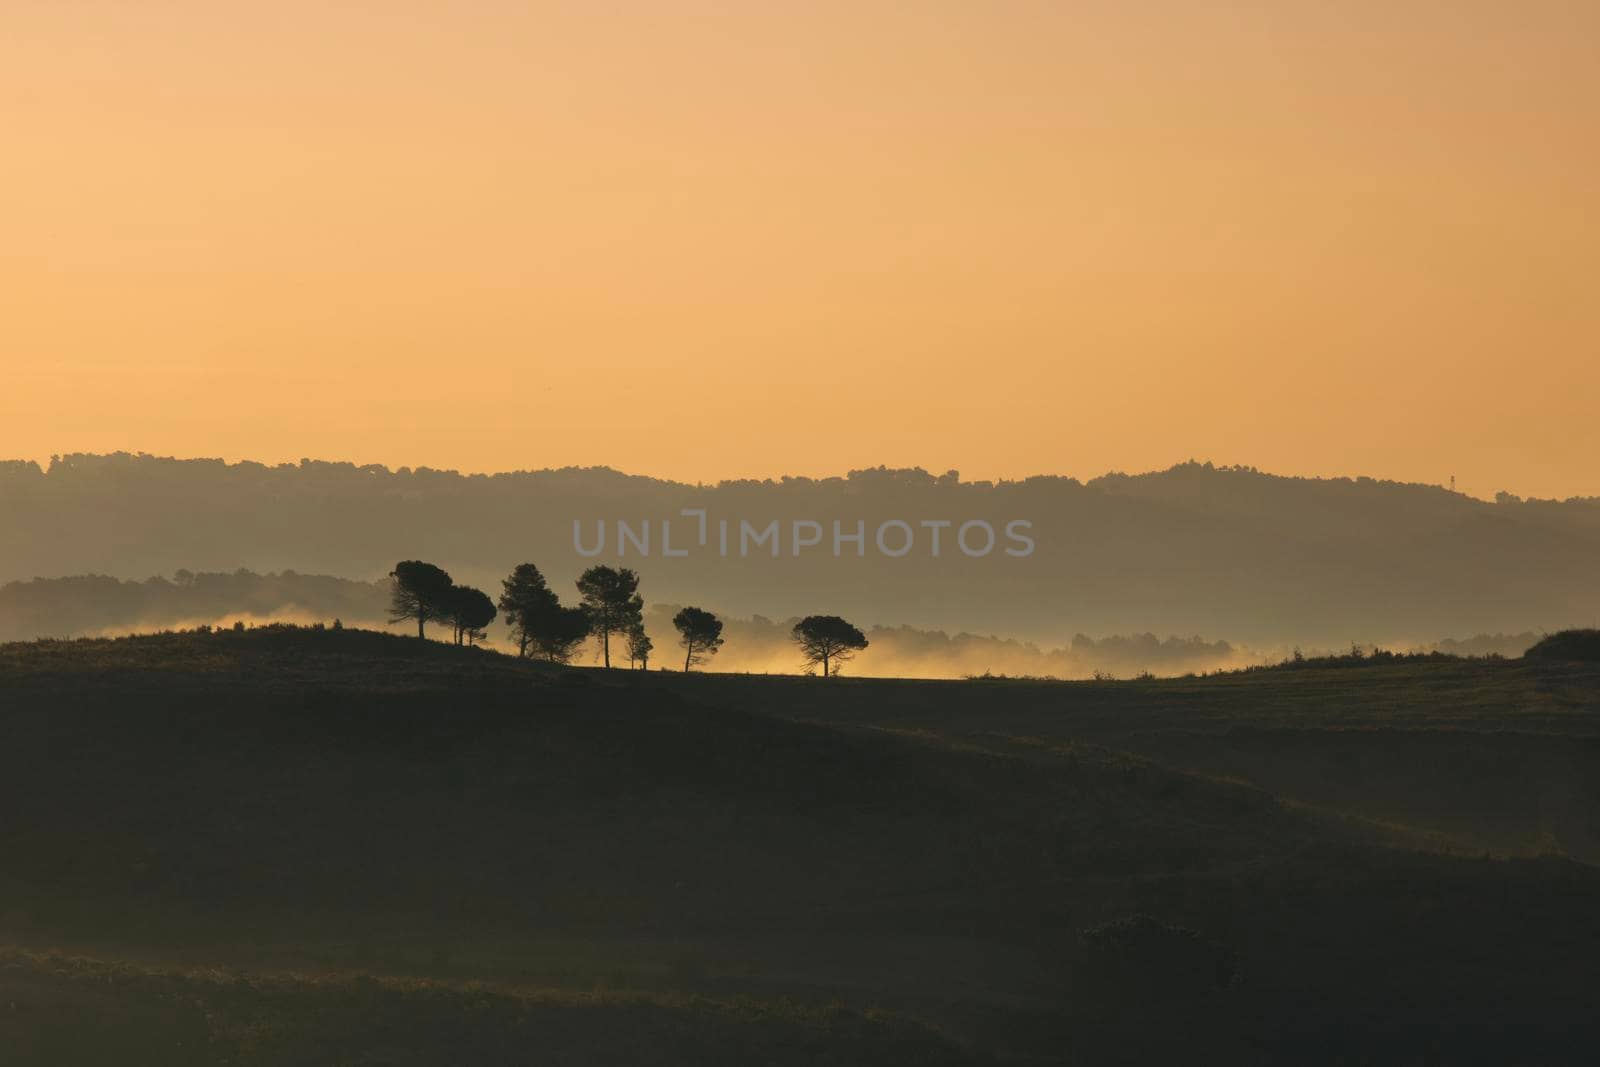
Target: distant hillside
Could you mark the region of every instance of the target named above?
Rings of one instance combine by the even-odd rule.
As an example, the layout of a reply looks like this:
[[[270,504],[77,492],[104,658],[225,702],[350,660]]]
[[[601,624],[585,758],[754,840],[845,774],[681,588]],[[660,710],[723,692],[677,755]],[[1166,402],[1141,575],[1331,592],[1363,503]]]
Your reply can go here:
[[[630,544],[620,559],[640,570],[651,602],[703,603],[728,614],[777,618],[827,610],[862,622],[1008,634],[1059,643],[1076,633],[1216,634],[1251,644],[1432,641],[1442,634],[1550,629],[1592,623],[1600,609],[1600,500],[1483,502],[1436,487],[1359,479],[1298,479],[1192,463],[1146,475],[1110,475],[1086,482],[1048,476],[995,484],[912,470],[861,470],[842,478],[741,481],[696,487],[591,468],[484,475],[307,461],[279,466],[120,455],[59,457],[46,471],[29,462],[0,465],[0,580],[89,572],[133,579],[180,569],[316,572],[379,578],[401,557],[435,559],[459,578],[489,588],[516,563],[532,559],[563,589],[589,562],[574,546],[575,519],[592,545],[597,521],[610,531],[601,559],[618,560],[616,521],[652,528],[649,556]],[[1027,520],[1034,551],[1021,559],[998,549],[974,559],[952,549],[953,527],[935,558],[923,522],[977,520],[1001,532],[1011,520]],[[922,539],[904,557],[886,558],[873,541],[879,526],[896,519]],[[782,551],[739,553],[740,521],[762,528],[773,519],[780,523]],[[793,555],[790,528],[795,521],[818,523],[822,545]],[[832,555],[833,523],[847,534],[866,530],[862,556],[851,541]],[[718,520],[728,520],[735,535],[728,556],[718,553]],[[671,522],[672,545],[688,555],[664,556],[662,521]],[[697,519],[683,509],[706,512],[708,541],[699,544]]]

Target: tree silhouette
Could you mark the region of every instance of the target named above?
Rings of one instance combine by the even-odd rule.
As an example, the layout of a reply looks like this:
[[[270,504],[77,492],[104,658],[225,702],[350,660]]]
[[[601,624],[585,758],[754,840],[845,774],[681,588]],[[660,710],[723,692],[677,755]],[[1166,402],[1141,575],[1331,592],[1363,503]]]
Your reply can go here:
[[[572,607],[558,605],[549,613],[541,617],[536,628],[530,635],[530,651],[539,657],[553,663],[567,663],[591,633],[591,623],[586,609],[580,606]]]
[[[637,593],[639,577],[632,569],[597,565],[586,570],[576,584],[587,613],[592,633],[600,636],[605,668],[609,668],[609,640],[612,633],[626,632],[635,624],[642,626],[643,600]]]
[[[802,651],[808,671],[820,663],[825,678],[836,673],[838,666],[868,646],[868,640],[859,629],[837,616],[808,616],[794,626],[792,635]]]
[[[640,669],[648,670],[648,663],[649,655],[653,647],[653,642],[649,637],[641,623],[629,628],[627,633],[630,664],[637,663]]]
[[[462,644],[464,638],[469,644],[486,636],[486,627],[496,618],[496,607],[488,595],[476,588],[468,586],[455,586],[448,595],[448,616],[454,627],[456,645]]]
[[[504,581],[499,605],[518,642],[519,656],[534,656],[554,663],[566,663],[590,633],[590,620],[585,607],[563,607],[536,566],[529,562],[516,567]]]
[[[518,643],[519,657],[527,656],[530,645],[541,628],[549,628],[560,609],[557,595],[549,588],[545,578],[534,564],[526,563],[517,566],[503,582],[503,590],[499,600],[499,608]]]
[[[397,563],[390,575],[392,583],[390,623],[413,619],[417,622],[419,639],[425,637],[425,624],[430,621],[444,621],[449,619],[449,597],[454,585],[449,574],[435,565],[423,561],[410,560]]]
[[[681,643],[685,649],[685,673],[696,663],[701,663],[716,653],[723,643],[723,622],[713,614],[696,607],[685,607],[674,616],[673,623],[681,637]]]

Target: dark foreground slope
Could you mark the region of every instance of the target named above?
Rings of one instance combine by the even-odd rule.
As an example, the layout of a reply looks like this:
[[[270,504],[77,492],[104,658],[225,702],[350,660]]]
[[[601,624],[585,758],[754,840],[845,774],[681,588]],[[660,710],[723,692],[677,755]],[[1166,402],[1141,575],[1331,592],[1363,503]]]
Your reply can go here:
[[[725,706],[760,706],[774,714],[844,726],[864,723],[937,732],[948,741],[1014,750],[1087,743],[1140,754],[1164,764],[1253,784],[1284,799],[1447,836],[1464,850],[1526,856],[1557,852],[1600,864],[1600,662],[1531,654],[1524,660],[1417,659],[1404,662],[1334,660],[1339,664],[1254,670],[1207,677],[1125,682],[991,680],[962,684],[845,678],[820,702],[806,680],[728,676],[689,680],[698,700]],[[1584,630],[1547,639],[1554,651],[1580,645]]]
[[[1036,698],[1000,685],[880,686],[884,722],[874,721],[861,686],[543,669],[502,657],[358,631],[265,630],[0,647],[0,811],[0,939],[131,962],[121,969],[10,955],[0,973],[19,1014],[0,1024],[0,1038],[46,1063],[78,1019],[103,1018],[152,1063],[178,1034],[192,1062],[322,1063],[937,1062],[954,1058],[1157,1063],[1180,1055],[1240,1061],[1585,1061],[1594,1048],[1597,873],[1563,858],[1500,860],[1443,854],[1413,831],[1284,804],[1264,789],[1191,775],[1068,736],[998,737],[947,728],[963,702],[997,715]],[[1178,686],[1168,696],[1169,719],[1206,702]],[[906,693],[937,694],[920,722]]]

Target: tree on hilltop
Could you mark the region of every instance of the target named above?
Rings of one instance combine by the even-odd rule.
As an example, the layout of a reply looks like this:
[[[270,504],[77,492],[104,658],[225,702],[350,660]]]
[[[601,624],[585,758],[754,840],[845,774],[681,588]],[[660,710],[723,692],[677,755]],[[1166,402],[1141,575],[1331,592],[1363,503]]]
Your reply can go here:
[[[529,648],[531,654],[552,663],[567,663],[591,633],[591,623],[586,609],[580,606],[565,606],[557,605],[553,611],[542,619],[531,637]]]
[[[653,648],[653,642],[646,632],[641,622],[629,628],[627,634],[630,664],[636,664],[641,670],[648,670],[649,655]]]
[[[448,598],[449,621],[453,622],[455,642],[458,646],[465,640],[469,645],[487,636],[486,628],[495,618],[497,613],[494,602],[481,590],[468,586],[454,586],[450,592]]]
[[[532,656],[552,662],[567,663],[580,644],[589,636],[590,628],[588,613],[584,608],[563,606],[537,567],[530,562],[517,566],[504,581],[499,607],[518,644],[519,656]]]
[[[684,671],[688,672],[693,665],[704,662],[716,653],[723,643],[722,634],[724,623],[713,614],[697,607],[685,607],[674,616],[673,624],[680,634],[681,642],[685,650]]]
[[[519,657],[526,657],[535,635],[543,627],[549,625],[553,617],[560,610],[558,596],[549,588],[545,578],[533,563],[523,563],[514,568],[510,576],[503,580],[503,587],[498,606],[518,645]]]
[[[450,595],[454,586],[450,574],[435,565],[423,561],[409,560],[397,563],[390,576],[392,586],[389,622],[417,621],[419,639],[425,637],[425,623],[432,621],[448,621],[450,617]]]
[[[640,577],[631,569],[598,565],[587,569],[577,581],[577,587],[587,613],[592,633],[600,638],[605,667],[610,668],[609,641],[612,633],[625,633],[636,625],[642,626],[643,602],[637,591]]]
[[[807,616],[793,627],[792,636],[800,647],[808,672],[820,664],[825,678],[838,673],[838,667],[868,646],[868,640],[859,629],[837,616]]]

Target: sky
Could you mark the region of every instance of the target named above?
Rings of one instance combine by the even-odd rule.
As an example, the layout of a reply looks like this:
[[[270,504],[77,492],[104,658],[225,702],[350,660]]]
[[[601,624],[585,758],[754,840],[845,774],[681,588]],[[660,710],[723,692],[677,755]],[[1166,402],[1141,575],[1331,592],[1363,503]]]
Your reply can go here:
[[[1364,474],[1542,497],[1600,493],[1600,6],[1589,0],[1279,0],[1217,4],[1169,0],[744,2],[8,0],[0,34],[0,458],[115,449],[274,462],[308,457],[480,471],[596,464],[689,481],[913,465],[980,478],[1149,470],[1193,457],[1309,476]]]

